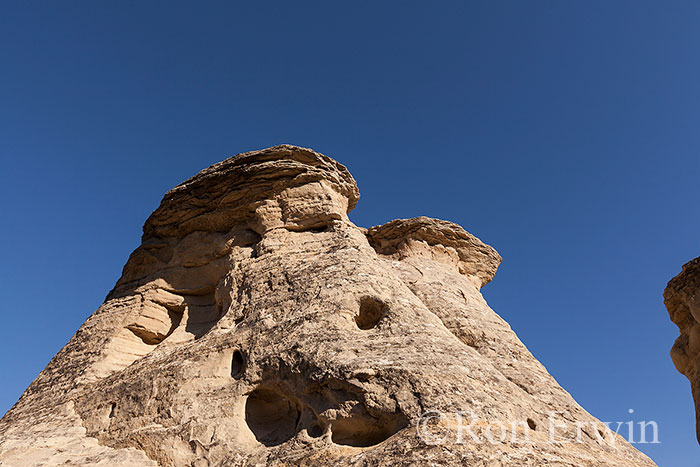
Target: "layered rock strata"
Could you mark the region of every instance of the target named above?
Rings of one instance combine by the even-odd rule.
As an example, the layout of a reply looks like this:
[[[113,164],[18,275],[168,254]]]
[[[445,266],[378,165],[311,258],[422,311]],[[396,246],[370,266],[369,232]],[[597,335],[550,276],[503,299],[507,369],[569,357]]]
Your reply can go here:
[[[501,259],[495,250],[453,223],[429,218],[399,219],[367,230],[354,225],[347,216],[360,198],[356,183],[344,166],[312,150],[285,145],[239,155],[212,166],[168,192],[144,225],[142,243],[131,255],[115,288],[0,421],[0,465],[216,466],[223,465],[302,465],[651,466],[655,464],[581,408],[530,353],[507,324],[485,302],[479,289],[493,278]]]

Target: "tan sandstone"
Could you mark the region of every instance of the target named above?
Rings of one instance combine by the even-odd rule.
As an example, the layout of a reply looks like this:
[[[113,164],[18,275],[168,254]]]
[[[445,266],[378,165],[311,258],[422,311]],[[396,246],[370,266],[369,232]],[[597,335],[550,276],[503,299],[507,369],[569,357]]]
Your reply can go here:
[[[671,319],[679,328],[680,335],[675,342],[671,350],[671,357],[676,369],[690,380],[692,394],[695,402],[696,414],[696,435],[700,443],[700,258],[696,258],[684,265],[681,272],[669,282],[664,292],[665,304]]]
[[[168,192],[145,224],[141,246],[132,253],[115,287],[0,422],[0,464],[9,466],[68,465],[145,466],[299,465],[646,466],[655,464],[581,408],[530,353],[505,321],[489,308],[479,289],[493,278],[501,259],[495,250],[453,223],[429,218],[399,219],[367,230],[354,225],[346,216],[360,198],[356,183],[344,166],[312,150],[285,145],[239,155],[214,165]],[[432,410],[445,414],[423,425],[421,415]],[[459,440],[460,415],[470,431]],[[689,314],[678,319],[695,329],[697,323]],[[513,428],[502,437],[496,425]],[[691,366],[683,357],[676,360],[685,369]],[[550,437],[550,422],[555,423],[555,440]]]

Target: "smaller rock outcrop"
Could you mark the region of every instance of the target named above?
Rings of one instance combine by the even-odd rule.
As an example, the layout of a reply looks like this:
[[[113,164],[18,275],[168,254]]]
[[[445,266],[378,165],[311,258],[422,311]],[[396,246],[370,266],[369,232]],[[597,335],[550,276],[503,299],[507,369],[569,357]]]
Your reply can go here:
[[[695,402],[696,412],[696,436],[700,444],[700,257],[685,264],[681,272],[668,283],[664,293],[665,304],[671,319],[679,328],[680,335],[676,340],[670,352],[672,360],[677,370],[690,380],[692,394]]]
[[[495,249],[481,241],[458,225],[447,221],[425,217],[419,217],[410,219],[397,219],[380,226],[371,227],[368,231],[368,240],[378,253],[385,255],[395,254],[399,259],[415,255],[423,255],[441,262],[454,265],[457,272],[463,275],[477,279],[475,285],[480,288],[492,280],[502,259]]]

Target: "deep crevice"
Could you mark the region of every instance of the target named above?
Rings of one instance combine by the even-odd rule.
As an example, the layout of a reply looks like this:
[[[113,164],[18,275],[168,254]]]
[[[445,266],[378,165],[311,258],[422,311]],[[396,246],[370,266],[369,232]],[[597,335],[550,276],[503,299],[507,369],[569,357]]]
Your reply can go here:
[[[303,225],[288,225],[284,226],[285,229],[291,232],[301,233],[302,232],[320,233],[332,231],[332,224],[325,223],[327,224]]]
[[[231,376],[237,379],[241,377],[245,368],[246,364],[246,360],[244,354],[239,350],[235,350],[232,357]]]

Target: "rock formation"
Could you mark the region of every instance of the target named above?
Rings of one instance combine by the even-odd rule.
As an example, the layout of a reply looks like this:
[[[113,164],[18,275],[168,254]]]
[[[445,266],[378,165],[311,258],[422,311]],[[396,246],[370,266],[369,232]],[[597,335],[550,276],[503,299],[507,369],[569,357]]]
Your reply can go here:
[[[0,465],[216,466],[221,465],[288,465],[651,466],[655,464],[581,408],[529,352],[506,323],[486,305],[479,289],[493,278],[501,259],[495,250],[451,222],[426,218],[400,219],[367,230],[354,225],[346,216],[360,198],[356,183],[344,165],[308,149],[285,145],[239,155],[212,166],[168,192],[144,225],[142,244],[132,253],[114,289],[0,421]]]
[[[690,380],[692,394],[695,402],[696,414],[696,435],[700,443],[700,258],[696,258],[684,265],[681,272],[669,282],[664,292],[665,304],[671,319],[679,327],[680,335],[675,342],[670,352],[672,360],[677,370]]]

